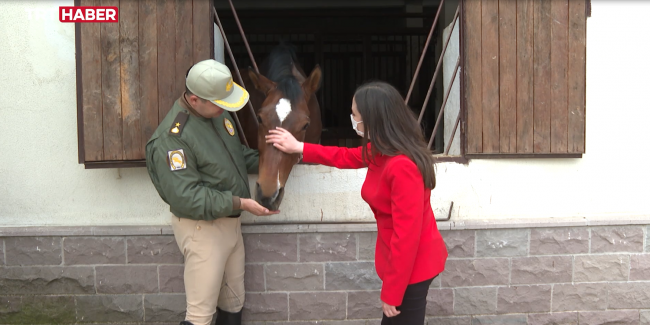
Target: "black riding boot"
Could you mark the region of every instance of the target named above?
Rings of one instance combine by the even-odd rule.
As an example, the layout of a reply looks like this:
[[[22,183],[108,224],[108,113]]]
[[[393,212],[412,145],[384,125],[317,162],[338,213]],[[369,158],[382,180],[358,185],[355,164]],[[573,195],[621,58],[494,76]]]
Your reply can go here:
[[[227,312],[217,308],[217,316],[216,320],[215,325],[241,325],[242,313],[241,309],[239,312],[235,313]]]
[[[184,321],[180,322],[180,325],[195,325],[192,323],[187,321]]]

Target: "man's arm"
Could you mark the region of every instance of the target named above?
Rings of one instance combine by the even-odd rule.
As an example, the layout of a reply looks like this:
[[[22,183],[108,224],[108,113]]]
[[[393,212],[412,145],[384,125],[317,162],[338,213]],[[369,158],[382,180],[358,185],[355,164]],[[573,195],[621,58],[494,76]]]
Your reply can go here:
[[[239,198],[232,195],[230,191],[219,191],[203,186],[200,175],[197,169],[197,162],[192,152],[186,144],[179,137],[162,137],[157,139],[157,144],[148,154],[147,161],[152,163],[158,182],[157,189],[160,195],[172,208],[184,217],[202,220],[211,220],[232,215],[239,207]]]
[[[242,148],[246,166],[248,174],[258,174],[259,170],[259,152],[258,150],[249,148],[242,144]]]

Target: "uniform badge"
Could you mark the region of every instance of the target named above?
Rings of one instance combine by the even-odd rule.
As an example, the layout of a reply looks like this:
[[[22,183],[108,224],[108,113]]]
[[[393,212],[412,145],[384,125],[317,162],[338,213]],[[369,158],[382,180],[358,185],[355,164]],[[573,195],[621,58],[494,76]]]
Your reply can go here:
[[[186,161],[183,149],[176,149],[178,150],[174,150],[168,151],[168,160],[171,172],[172,171],[186,169]]]
[[[226,91],[230,92],[233,86],[233,82],[232,77],[227,84],[226,87]]]
[[[175,123],[174,127],[169,131],[173,133],[175,134],[179,133],[179,131],[180,123]]]
[[[235,132],[233,125],[228,119],[224,119],[224,126],[228,133],[232,136],[234,136]]]

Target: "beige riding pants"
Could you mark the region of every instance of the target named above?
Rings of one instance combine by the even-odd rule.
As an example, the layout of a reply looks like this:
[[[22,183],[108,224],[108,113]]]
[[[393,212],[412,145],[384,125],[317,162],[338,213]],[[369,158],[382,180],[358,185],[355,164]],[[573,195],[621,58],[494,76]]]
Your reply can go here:
[[[197,325],[210,325],[217,306],[222,310],[229,312],[239,312],[243,307],[245,294],[244,283],[245,257],[240,218],[222,218],[212,221],[199,221],[172,216],[172,226],[175,238],[185,260],[184,279],[186,293],[187,309],[185,320]]]

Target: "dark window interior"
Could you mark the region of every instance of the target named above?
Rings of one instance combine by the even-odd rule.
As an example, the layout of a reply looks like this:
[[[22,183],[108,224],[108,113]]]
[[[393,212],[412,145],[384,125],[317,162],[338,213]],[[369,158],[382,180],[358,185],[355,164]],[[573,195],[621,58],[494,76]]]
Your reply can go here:
[[[394,6],[365,2],[366,6],[352,7],[333,7],[334,1],[326,2],[319,8],[320,1],[302,1],[301,7],[290,6],[280,1],[267,2],[257,7],[249,2],[232,0],[252,51],[259,67],[272,48],[282,40],[291,42],[296,48],[299,61],[307,75],[318,63],[323,71],[323,81],[318,94],[323,123],[322,144],[353,147],[360,145],[360,139],[352,129],[349,117],[352,96],[356,88],[366,81],[378,79],[392,83],[405,98],[438,6],[420,6],[418,12],[407,13],[406,5]],[[436,28],[412,95],[409,104],[416,114],[420,113],[442,46],[440,28]],[[250,60],[227,1],[217,0],[215,4],[238,65],[240,69],[251,66]],[[442,99],[441,80],[438,80],[429,101],[422,125],[428,138],[432,131]],[[442,135],[443,131],[440,126],[433,152],[443,152]],[[226,52],[226,62],[232,69],[232,64]],[[270,3],[278,7],[273,9]]]

